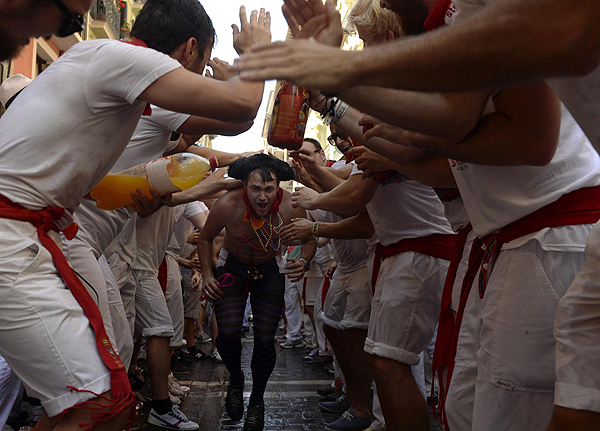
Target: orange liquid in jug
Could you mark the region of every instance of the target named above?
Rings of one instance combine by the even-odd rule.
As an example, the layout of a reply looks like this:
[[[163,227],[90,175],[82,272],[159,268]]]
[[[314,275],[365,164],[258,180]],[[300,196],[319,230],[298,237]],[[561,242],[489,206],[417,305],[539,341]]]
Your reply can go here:
[[[133,203],[130,194],[140,188],[149,199],[153,199],[150,193],[150,187],[145,174],[136,175],[132,175],[121,173],[115,174],[107,174],[94,188],[91,193],[91,197],[95,199],[97,208],[105,210],[113,210]],[[171,162],[167,167],[170,178],[173,184],[183,191],[195,185],[202,180],[211,167],[200,159],[186,160],[186,163],[180,164],[173,158]]]

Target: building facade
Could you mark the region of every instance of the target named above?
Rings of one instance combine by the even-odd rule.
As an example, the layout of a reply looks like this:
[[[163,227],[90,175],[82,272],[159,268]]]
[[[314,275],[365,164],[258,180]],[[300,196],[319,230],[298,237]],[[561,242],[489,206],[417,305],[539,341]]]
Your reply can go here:
[[[95,0],[91,10],[86,14],[85,28],[81,33],[77,33],[65,38],[60,38],[54,35],[49,38],[32,38],[29,44],[23,48],[17,57],[9,61],[0,62],[0,83],[10,76],[20,74],[32,79],[39,75],[47,67],[74,44],[83,40],[89,40],[103,38],[119,39],[128,38],[130,30],[146,0]]]

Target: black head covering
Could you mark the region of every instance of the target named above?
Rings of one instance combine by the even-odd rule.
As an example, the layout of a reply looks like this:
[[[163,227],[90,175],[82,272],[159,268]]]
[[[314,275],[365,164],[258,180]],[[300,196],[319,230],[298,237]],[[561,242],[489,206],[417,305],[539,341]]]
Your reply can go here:
[[[288,181],[295,178],[295,173],[292,167],[285,162],[278,159],[276,157],[260,153],[262,154],[256,154],[249,157],[244,157],[239,159],[230,165],[228,172],[229,177],[244,181],[252,171],[262,168],[266,168],[274,172],[279,181]]]

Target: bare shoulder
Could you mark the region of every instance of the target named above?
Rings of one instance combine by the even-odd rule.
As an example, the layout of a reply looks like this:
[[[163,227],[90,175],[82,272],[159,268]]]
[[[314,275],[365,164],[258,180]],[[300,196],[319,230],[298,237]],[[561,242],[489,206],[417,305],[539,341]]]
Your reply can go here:
[[[245,209],[243,202],[243,189],[235,189],[223,194],[216,202],[211,209],[210,214],[214,217],[224,218],[229,219],[233,215],[244,211]]]
[[[289,223],[292,218],[306,218],[306,210],[299,208],[294,208],[292,205],[292,195],[287,191],[283,189],[283,194],[282,201],[280,205],[280,212],[285,224],[286,223]]]

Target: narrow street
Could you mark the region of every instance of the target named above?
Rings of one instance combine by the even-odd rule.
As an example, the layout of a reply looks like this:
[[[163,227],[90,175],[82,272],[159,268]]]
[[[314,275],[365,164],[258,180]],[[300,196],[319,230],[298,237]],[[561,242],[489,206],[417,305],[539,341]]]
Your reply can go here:
[[[339,415],[322,412],[317,404],[322,398],[316,392],[317,388],[329,385],[332,381],[323,364],[308,364],[302,361],[304,349],[285,350],[278,347],[277,362],[265,394],[266,413],[265,420],[265,430],[279,430],[294,431],[323,430],[325,424],[336,420]],[[207,360],[188,367],[189,371],[175,374],[181,383],[191,387],[191,392],[183,401],[181,409],[190,419],[198,423],[201,431],[210,431],[225,430],[230,431],[243,429],[243,421],[234,422],[229,419],[225,411],[224,401],[226,394],[227,371],[224,365]],[[246,377],[246,383],[244,395],[246,404],[252,388],[250,366],[253,341],[252,330],[243,338],[243,366]],[[146,405],[138,419],[139,423],[144,423],[150,407]],[[431,431],[442,431],[443,427],[432,418],[431,423]],[[158,431],[163,429],[147,424],[142,429],[148,431]],[[210,343],[198,345],[209,354]],[[278,340],[283,335],[283,331],[278,331]]]

